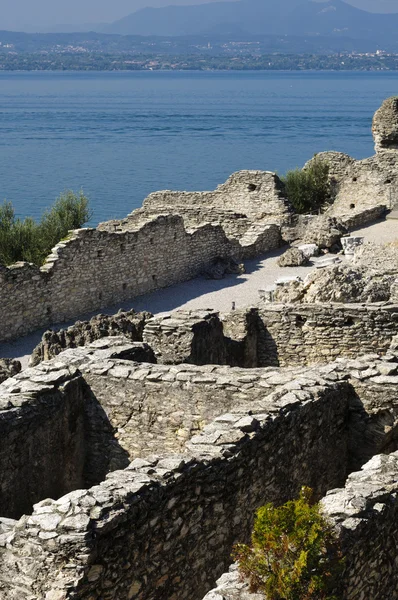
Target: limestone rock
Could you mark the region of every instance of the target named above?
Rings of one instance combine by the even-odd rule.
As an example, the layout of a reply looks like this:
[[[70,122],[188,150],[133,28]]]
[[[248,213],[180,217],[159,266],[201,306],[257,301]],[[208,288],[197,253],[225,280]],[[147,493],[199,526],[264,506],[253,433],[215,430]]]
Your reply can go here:
[[[373,119],[372,131],[374,138],[376,152],[381,152],[387,150],[398,150],[398,97],[396,96],[385,100],[380,108],[376,112]]]
[[[230,571],[223,574],[217,582],[217,587],[206,595],[203,600],[265,600],[264,595],[250,592],[248,582],[241,580],[236,563],[230,567]]]
[[[30,361],[30,366],[35,366],[43,360],[49,360],[68,348],[75,348],[79,346],[84,346],[98,339],[110,336],[117,336],[124,335],[128,340],[142,342],[143,331],[146,323],[153,315],[147,312],[137,313],[133,310],[128,311],[120,311],[114,315],[97,315],[89,321],[78,321],[66,330],[62,329],[58,331],[49,330],[44,333],[41,341],[33,351]]]
[[[12,377],[21,371],[21,364],[19,361],[12,359],[0,359],[0,384],[8,378]]]
[[[245,273],[245,268],[243,263],[239,263],[231,259],[229,260],[221,258],[218,258],[208,267],[204,273],[205,277],[209,279],[213,279],[218,280],[222,279],[226,274],[241,274]]]
[[[309,261],[308,257],[305,255],[303,251],[297,248],[289,248],[278,260],[278,264],[280,267],[284,267],[301,266],[307,264]]]
[[[338,264],[312,271],[303,282],[295,282],[282,286],[277,286],[274,297],[275,302],[294,303],[312,303],[335,302],[343,303],[366,302],[382,302],[390,299],[392,285],[395,280],[394,276],[386,275],[377,276],[362,266],[358,266],[342,264]]]
[[[311,220],[302,241],[303,243],[308,244],[312,243],[317,245],[320,249],[341,249],[340,238],[347,233],[347,230],[340,220],[334,217],[330,217],[326,215],[321,215]]]

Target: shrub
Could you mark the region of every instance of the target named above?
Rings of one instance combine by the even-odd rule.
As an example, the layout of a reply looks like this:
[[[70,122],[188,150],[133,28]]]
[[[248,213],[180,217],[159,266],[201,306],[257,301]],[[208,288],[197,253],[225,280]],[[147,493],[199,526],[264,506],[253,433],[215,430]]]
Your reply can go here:
[[[338,542],[335,533],[321,513],[319,505],[311,503],[312,491],[308,488],[303,488],[298,500],[288,502],[280,507],[274,507],[271,503],[257,510],[251,547],[241,544],[234,547],[233,558],[238,561],[240,572],[249,580],[250,591],[263,593],[268,600],[337,600],[338,579],[342,568],[342,560]]]
[[[41,221],[37,223],[30,217],[21,220],[15,217],[15,212],[11,203],[5,201],[0,208],[0,264],[9,265],[19,261],[25,261],[32,262],[40,266],[56,244],[65,237],[70,229],[80,228],[91,216],[88,200],[81,191],[78,196],[71,191],[67,191],[60,195],[51,208],[42,215]]]
[[[295,209],[299,213],[316,213],[326,205],[330,200],[331,192],[329,178],[329,167],[326,162],[315,158],[308,167],[302,170],[298,169],[289,171],[281,178],[285,185],[286,193],[287,197]]]

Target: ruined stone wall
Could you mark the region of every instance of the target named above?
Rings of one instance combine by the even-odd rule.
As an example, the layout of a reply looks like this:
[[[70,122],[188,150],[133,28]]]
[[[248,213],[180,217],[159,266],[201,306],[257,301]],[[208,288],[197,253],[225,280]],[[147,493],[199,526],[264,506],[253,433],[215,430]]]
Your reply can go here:
[[[375,144],[376,155],[362,160],[357,160],[341,152],[322,152],[316,155],[315,159],[327,162],[329,166],[329,174],[331,185],[333,202],[326,214],[340,218],[350,228],[359,227],[373,220],[376,214],[380,215],[398,203],[398,126],[398,97],[393,97],[385,100],[380,108],[373,117],[372,131]],[[307,165],[312,163],[313,158]]]
[[[228,258],[240,252],[239,247],[228,240],[222,228],[206,225],[190,233],[185,232],[182,218],[174,216],[159,218],[134,231],[122,233],[111,233],[93,229],[76,231],[70,240],[58,244],[41,269],[24,264],[0,269],[0,299],[1,309],[0,340],[8,339],[25,334],[37,328],[70,319],[84,313],[197,276],[203,270],[217,257]]]
[[[328,362],[338,357],[355,357],[359,355],[374,352],[382,353],[386,352],[394,335],[398,334],[398,305],[343,305],[335,304],[325,305],[321,304],[297,305],[267,304],[259,309],[259,324],[257,344],[258,366],[281,365],[306,365],[323,362]]]
[[[137,313],[132,309],[128,311],[119,310],[115,315],[97,315],[88,321],[78,321],[66,329],[61,329],[58,331],[49,330],[44,333],[40,342],[34,349],[30,361],[30,366],[35,366],[44,360],[50,360],[66,349],[79,347],[88,345],[94,341],[109,336],[123,336],[134,342],[138,342],[142,341],[144,327],[146,322],[154,316],[148,312]],[[155,362],[147,353],[146,362]]]
[[[398,487],[397,479],[398,463],[398,452],[388,456],[384,455],[374,456],[361,470],[350,475],[344,488],[333,490],[320,502],[325,515],[334,525],[339,536],[345,558],[344,571],[341,576],[342,588],[339,596],[347,600],[361,600],[366,597],[372,600],[398,599],[398,573],[395,567],[397,556],[396,540],[398,533],[398,505],[397,501]],[[236,564],[228,572],[224,574],[217,583],[217,587],[208,593],[203,600],[264,600],[264,594],[250,593],[248,583],[241,579]]]
[[[264,171],[239,171],[231,175],[226,182],[218,186],[215,191],[205,192],[184,192],[162,191],[151,194],[143,201],[142,212],[136,210],[128,217],[128,221],[133,222],[144,213],[149,214],[170,212],[175,215],[179,210],[183,216],[188,208],[188,219],[191,218],[193,223],[197,222],[204,223],[200,211],[194,216],[193,210],[198,211],[198,207],[205,210],[204,216],[206,221],[214,208],[215,214],[219,216],[225,211],[247,216],[251,221],[271,217],[275,218],[272,222],[279,223],[287,218],[290,212],[290,207],[284,195],[283,185],[276,173]],[[124,221],[123,226],[129,226]]]
[[[159,600],[193,600],[201,598],[229,563],[232,544],[239,539],[248,539],[254,509],[268,500],[280,502],[296,495],[303,482],[314,487],[318,495],[343,483],[347,464],[347,443],[346,414],[349,391],[346,384],[309,385],[302,393],[285,391],[272,398],[260,400],[253,406],[252,414],[238,411],[218,419],[202,434],[192,439],[185,454],[162,458],[137,459],[128,469],[110,474],[104,483],[85,491],[74,492],[56,502],[48,499],[36,506],[33,515],[22,519],[13,533],[7,536],[7,547],[1,550],[0,589],[3,600],[45,599],[50,600],[71,597],[76,599]],[[25,571],[23,581],[16,576],[16,568]],[[323,437],[318,436],[320,422],[323,428]],[[29,558],[24,551],[28,545]]]
[[[84,486],[83,472],[85,459],[83,406],[84,400],[80,378],[71,370],[65,368],[47,372],[38,370],[32,375],[32,379],[18,380],[10,379],[3,383],[0,394],[0,467],[1,476],[0,515],[8,517],[18,517],[22,514],[30,512],[34,503],[45,497],[58,498],[69,491]]]
[[[139,365],[118,360],[110,362],[106,365],[93,363],[86,367],[82,367],[85,379],[89,383],[92,393],[114,429],[119,444],[128,454],[130,459],[165,452],[181,452],[186,441],[199,432],[217,416],[237,406],[243,402],[250,402],[273,390],[275,373],[270,369],[240,369],[235,373],[224,367],[208,366],[199,367],[185,364],[172,366],[143,364]],[[101,428],[96,437],[101,438]]]
[[[342,577],[344,589],[343,593],[346,600],[357,600],[368,597],[373,600],[398,599],[398,573],[396,568],[397,554],[396,540],[398,533],[398,485],[397,481],[398,461],[398,452],[387,456],[383,455],[375,456],[361,470],[350,475],[344,488],[331,491],[322,502],[324,512],[332,520],[339,531],[344,554],[346,557],[345,570]]]
[[[15,430],[20,415],[27,424],[36,405],[44,418],[56,392],[61,390],[65,407],[75,395],[69,378],[84,392],[83,428],[73,428],[73,420],[63,418],[55,434],[61,438],[65,429],[81,430],[86,448],[84,470],[79,455],[74,466],[80,474],[82,488],[56,500],[44,499],[53,493],[45,488],[48,467],[41,465],[41,481],[36,481],[38,502],[32,515],[22,517],[18,523],[0,519],[0,595],[3,600],[101,600],[194,600],[202,598],[229,564],[232,544],[249,538],[254,510],[268,501],[281,502],[296,496],[303,483],[313,487],[320,498],[330,489],[342,486],[352,465],[372,456],[370,428],[384,429],[385,442],[392,441],[388,430],[398,429],[398,355],[391,352],[382,360],[374,354],[359,360],[342,360],[317,368],[273,369],[231,369],[226,367],[182,365],[148,365],[125,360],[131,345],[121,338],[106,338],[86,348],[69,349],[51,361],[17,375],[0,386],[1,397]],[[202,413],[201,431],[182,448],[174,429]],[[142,456],[129,465],[127,446],[135,453],[134,445],[153,434],[153,438],[143,444]],[[55,447],[54,458],[58,471],[73,467]],[[22,429],[23,443],[28,447],[35,430]],[[26,411],[15,415],[10,403]],[[376,438],[375,447],[381,447],[381,440]],[[14,443],[21,443],[17,431]],[[83,378],[75,377],[78,368]],[[42,451],[37,441],[36,454]]]

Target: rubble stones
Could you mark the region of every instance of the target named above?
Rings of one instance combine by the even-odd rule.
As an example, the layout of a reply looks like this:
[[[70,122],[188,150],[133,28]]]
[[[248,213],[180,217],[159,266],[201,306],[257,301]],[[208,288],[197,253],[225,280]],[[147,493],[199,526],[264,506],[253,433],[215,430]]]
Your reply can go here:
[[[322,249],[329,249],[333,250],[341,248],[340,239],[342,236],[347,234],[347,230],[343,224],[338,218],[325,215],[318,216],[311,220],[307,228],[304,236],[302,240],[303,244],[315,244]]]
[[[95,316],[89,321],[78,321],[73,325],[64,330],[54,331],[50,330],[44,333],[41,341],[33,351],[30,361],[30,366],[35,366],[43,360],[48,360],[54,357],[67,348],[75,348],[79,346],[85,346],[98,339],[110,336],[117,336],[124,335],[129,341],[141,342],[143,338],[143,333],[146,322],[154,316],[147,312],[137,313],[133,310],[125,311],[120,310],[117,314],[111,316],[100,314]],[[148,362],[153,362],[149,355],[145,355]]]
[[[286,267],[301,266],[306,264],[309,262],[308,258],[303,251],[297,248],[290,248],[279,258],[277,262],[280,267]]]
[[[10,359],[0,359],[0,384],[8,378],[12,377],[21,371],[21,364],[18,360]]]

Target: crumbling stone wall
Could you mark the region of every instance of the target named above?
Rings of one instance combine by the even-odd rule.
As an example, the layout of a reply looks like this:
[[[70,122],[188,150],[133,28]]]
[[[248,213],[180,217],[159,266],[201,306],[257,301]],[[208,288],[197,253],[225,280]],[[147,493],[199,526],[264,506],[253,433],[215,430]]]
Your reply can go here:
[[[41,269],[24,263],[0,269],[0,294],[1,308],[0,341],[22,335],[42,326],[71,319],[80,314],[194,277],[204,270],[218,257],[229,258],[239,253],[239,247],[227,239],[222,227],[207,225],[187,234],[180,216],[160,217],[131,232],[111,233],[94,229],[76,230],[70,240],[58,244]]]
[[[44,360],[49,360],[68,348],[75,348],[79,346],[85,346],[98,339],[110,336],[118,336],[122,335],[132,341],[138,342],[143,340],[143,333],[146,322],[154,316],[148,312],[137,313],[132,309],[128,311],[119,311],[114,315],[97,315],[88,321],[78,321],[66,329],[61,329],[57,331],[49,330],[44,333],[41,341],[33,351],[30,361],[30,366],[35,366]],[[153,362],[147,355],[147,362]]]
[[[393,441],[386,427],[397,430],[398,355],[392,348],[382,361],[375,353],[359,360],[342,360],[317,368],[271,369],[231,369],[227,367],[183,365],[146,365],[127,360],[129,345],[124,338],[99,339],[88,348],[69,349],[54,359],[4,382],[0,388],[10,423],[15,416],[8,402],[22,407],[28,421],[32,403],[45,413],[58,386],[68,395],[69,378],[79,386],[84,378],[84,416],[91,423],[97,421],[98,427],[81,428],[91,466],[98,469],[92,488],[75,490],[56,500],[44,499],[35,506],[32,516],[23,516],[18,523],[0,520],[0,596],[6,600],[116,599],[121,600],[179,600],[201,598],[228,565],[233,542],[248,539],[254,510],[267,501],[282,502],[296,495],[302,483],[312,486],[320,498],[330,489],[342,486],[352,465],[369,458],[371,427],[385,428],[385,443]],[[136,440],[154,432],[160,437],[156,457],[148,447],[132,464],[123,445],[136,428],[136,416],[154,401],[157,424],[167,420],[174,408],[173,395],[181,398],[185,416],[199,413],[199,401],[205,409],[204,420],[216,417],[187,442],[185,448],[162,456],[164,432],[177,426],[171,420],[163,428],[147,420],[147,431],[141,423]],[[104,441],[101,425],[108,424],[110,436]],[[91,411],[94,402],[102,415],[102,421]],[[167,390],[168,403],[162,401],[162,389]],[[41,498],[48,496],[46,488],[40,488]],[[130,425],[121,411],[132,416]],[[118,447],[119,457],[113,452],[112,443]],[[105,464],[102,455],[115,462]],[[374,447],[380,447],[381,439],[377,437]],[[84,478],[88,470],[79,471]],[[121,428],[116,422],[121,415]],[[46,478],[46,466],[41,473]]]
[[[180,311],[148,321],[144,331],[144,339],[154,350],[159,362],[170,364],[188,363],[195,364],[217,364],[244,367],[290,366],[307,365],[332,361],[339,357],[353,358],[359,355],[374,352],[385,354],[388,350],[393,337],[398,333],[398,306],[391,304],[283,304],[269,303],[256,309],[236,310],[220,316],[212,311]]]
[[[0,466],[1,476],[0,515],[15,518],[25,513],[29,513],[34,503],[45,497],[57,498],[73,489],[84,487],[83,471],[84,467],[84,426],[83,411],[84,397],[80,379],[74,370],[66,368],[32,373],[32,378],[25,381],[10,379],[3,383],[0,398]]]
[[[398,159],[397,129],[398,115],[398,100],[396,96],[385,100],[380,108],[374,115],[372,129],[375,145],[376,155],[363,160],[356,160],[345,154],[338,152],[322,152],[317,155],[317,160],[321,159],[327,162],[329,166],[329,173],[332,186],[333,203],[327,212],[342,219],[350,227],[359,227],[379,216],[398,202],[398,173],[397,169]]]
[[[345,600],[358,600],[369,597],[373,600],[397,599],[398,595],[398,575],[395,567],[398,506],[396,497],[398,490],[397,478],[398,460],[398,452],[388,456],[380,455],[373,457],[361,470],[350,475],[344,488],[331,491],[321,502],[324,515],[336,526],[345,558],[344,571],[341,577],[343,588],[340,593]],[[237,565],[233,565],[219,580],[215,589],[206,594],[203,600],[264,600],[264,594],[250,593],[248,582],[241,579]]]
[[[344,481],[347,455],[347,433],[345,423],[348,389],[344,383],[324,387],[310,386],[302,396],[285,393],[269,400],[258,402],[250,418],[247,412],[227,415],[218,419],[211,428],[191,441],[185,455],[136,461],[128,469],[111,474],[102,485],[70,494],[56,502],[47,500],[36,506],[33,515],[20,521],[14,535],[7,538],[7,547],[1,552],[0,589],[4,599],[44,598],[48,600],[70,596],[75,598],[166,599],[178,600],[200,598],[229,563],[231,546],[239,538],[248,536],[252,523],[252,511],[266,500],[282,501],[295,495],[304,481],[314,486],[320,496],[329,487],[335,487]],[[15,583],[15,568],[21,568],[27,573],[22,582]],[[318,437],[320,420],[324,428],[324,436]],[[23,553],[27,543],[30,548],[29,560]]]
[[[338,357],[348,357],[353,358],[359,355],[373,352],[386,353],[393,337],[398,333],[398,305],[372,305],[340,304],[321,305],[313,304],[303,305],[267,304],[259,309],[260,327],[257,344],[259,366],[278,365],[282,366],[311,364],[331,361]]]
[[[262,222],[263,225],[275,223],[280,225],[289,222],[291,217],[291,207],[284,194],[283,184],[275,173],[263,171],[242,171],[232,174],[226,182],[219,186],[215,191],[205,192],[185,192],[163,191],[152,193],[144,200],[142,208],[134,211],[125,220],[113,221],[99,225],[101,229],[119,229],[123,231],[128,230],[151,217],[163,214],[177,214],[182,216],[187,227],[196,227],[204,223],[221,223],[228,236],[240,239],[250,228],[253,222]]]

